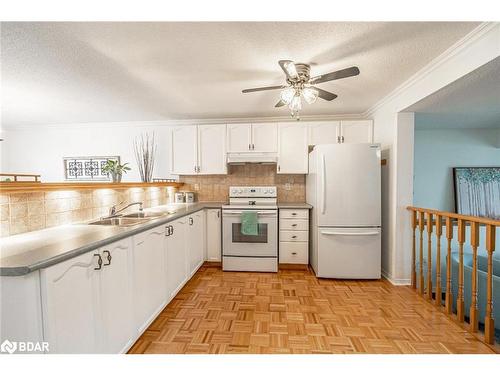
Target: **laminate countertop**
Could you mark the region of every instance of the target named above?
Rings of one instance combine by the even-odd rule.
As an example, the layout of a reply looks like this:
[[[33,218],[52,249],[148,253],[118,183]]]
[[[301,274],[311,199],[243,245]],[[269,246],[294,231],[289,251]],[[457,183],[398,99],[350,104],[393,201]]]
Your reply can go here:
[[[136,234],[167,223],[207,208],[221,208],[224,202],[198,202],[189,204],[173,204],[155,207],[143,210],[165,213],[162,216],[127,227],[120,226],[90,225],[86,223],[64,225],[2,238],[0,238],[0,276],[21,276],[40,269],[45,268]],[[278,208],[309,209],[313,207],[305,203],[279,203]]]
[[[147,230],[167,223],[206,208],[221,208],[223,202],[198,202],[190,204],[174,204],[154,207],[143,211],[159,211],[165,214],[153,219],[141,222],[136,225],[127,227],[110,225],[90,225],[86,223],[64,225],[2,238],[0,238],[0,276],[20,276],[61,262],[87,252]]]

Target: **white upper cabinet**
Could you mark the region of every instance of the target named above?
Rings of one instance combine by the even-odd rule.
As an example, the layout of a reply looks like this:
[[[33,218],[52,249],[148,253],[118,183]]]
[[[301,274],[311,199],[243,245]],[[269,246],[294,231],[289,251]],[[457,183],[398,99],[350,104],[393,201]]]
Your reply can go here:
[[[373,143],[373,120],[360,120],[358,121],[341,121],[341,143]]]
[[[171,173],[181,175],[206,174],[227,174],[226,157],[226,124],[219,125],[181,126],[172,129],[171,138]]]
[[[227,152],[277,152],[277,125],[274,123],[262,123],[258,124],[227,124]]]
[[[308,130],[307,125],[297,122],[293,122],[291,123],[280,123],[278,126],[279,131],[278,140],[278,160],[277,173],[286,174],[308,174],[308,149],[307,134]]]
[[[198,128],[198,173],[203,174],[227,174],[226,153],[226,125],[200,125]]]
[[[252,128],[252,124],[227,124],[227,152],[246,152],[251,151],[252,135],[251,136]]]
[[[196,174],[198,165],[197,158],[197,126],[180,126],[172,129],[171,136],[171,174],[185,175]]]
[[[338,143],[340,135],[340,121],[331,121],[329,122],[314,122],[308,123],[309,133],[309,145],[327,144]]]
[[[373,120],[344,120],[346,121],[312,122],[308,123],[309,133],[309,145],[340,143],[369,143],[373,142]]]
[[[278,135],[277,128],[277,124],[271,123],[262,123],[258,124],[252,124],[252,151],[259,152],[277,152],[277,141]]]

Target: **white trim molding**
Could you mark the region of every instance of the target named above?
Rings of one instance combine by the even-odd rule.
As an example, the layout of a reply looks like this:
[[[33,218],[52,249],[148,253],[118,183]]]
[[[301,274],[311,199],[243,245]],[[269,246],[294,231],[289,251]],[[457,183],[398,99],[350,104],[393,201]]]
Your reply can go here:
[[[500,25],[498,22],[484,22],[474,29],[464,37],[458,41],[441,54],[432,60],[425,66],[382,99],[362,114],[363,117],[367,118],[371,118],[376,111],[406,91],[412,86],[421,81],[427,76],[451,58],[467,48],[492,30]],[[500,47],[500,40],[499,42],[499,49]]]
[[[382,277],[390,282],[392,285],[397,286],[407,286],[411,285],[411,279],[395,279],[390,275],[383,270],[382,271]]]

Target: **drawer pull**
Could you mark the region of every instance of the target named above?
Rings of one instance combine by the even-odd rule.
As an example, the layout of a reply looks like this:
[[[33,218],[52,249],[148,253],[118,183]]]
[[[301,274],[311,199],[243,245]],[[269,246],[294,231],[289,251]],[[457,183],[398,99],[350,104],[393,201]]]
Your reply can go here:
[[[292,216],[296,216],[297,214],[298,213],[294,212],[293,211]]]
[[[298,237],[295,235],[294,236],[290,237],[294,239]]]
[[[292,224],[292,227],[296,227],[298,225],[296,224]]]
[[[292,255],[297,255],[297,252],[292,252]]]

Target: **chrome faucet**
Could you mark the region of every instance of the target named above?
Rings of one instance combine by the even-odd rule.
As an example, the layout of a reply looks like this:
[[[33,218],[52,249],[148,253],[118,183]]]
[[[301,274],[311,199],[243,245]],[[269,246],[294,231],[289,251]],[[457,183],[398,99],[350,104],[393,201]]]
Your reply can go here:
[[[139,211],[143,211],[143,202],[133,202],[118,210],[116,208],[117,205],[114,205],[110,208],[109,213],[109,217],[111,217],[115,216],[126,209],[134,205],[139,205]],[[123,203],[122,201],[119,205]]]

